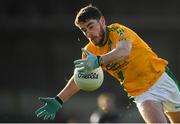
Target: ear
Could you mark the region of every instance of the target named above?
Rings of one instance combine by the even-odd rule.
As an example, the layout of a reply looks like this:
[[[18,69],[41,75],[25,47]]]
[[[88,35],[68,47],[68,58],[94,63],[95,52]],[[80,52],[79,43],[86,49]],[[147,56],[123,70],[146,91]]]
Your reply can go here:
[[[106,17],[102,16],[101,15],[100,22],[103,26],[104,28],[106,25],[106,23],[105,18]]]

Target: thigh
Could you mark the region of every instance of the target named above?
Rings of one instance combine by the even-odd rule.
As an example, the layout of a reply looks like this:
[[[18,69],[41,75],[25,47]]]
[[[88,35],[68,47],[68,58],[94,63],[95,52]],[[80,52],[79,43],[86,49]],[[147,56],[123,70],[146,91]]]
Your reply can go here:
[[[180,111],[176,112],[166,112],[166,114],[169,119],[172,123],[180,123]]]
[[[140,113],[144,119],[146,123],[167,123],[167,121],[165,115],[163,111],[163,107],[161,103],[153,100],[147,100],[145,101],[140,105],[138,107]]]

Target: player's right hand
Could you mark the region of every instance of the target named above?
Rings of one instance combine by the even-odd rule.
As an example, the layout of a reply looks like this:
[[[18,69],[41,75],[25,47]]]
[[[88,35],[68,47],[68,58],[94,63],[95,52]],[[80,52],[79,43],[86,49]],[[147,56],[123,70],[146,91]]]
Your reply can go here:
[[[94,69],[98,68],[100,65],[99,58],[98,57],[87,50],[86,50],[83,48],[81,49],[83,53],[85,53],[86,56],[88,56],[84,59],[79,59],[74,61],[75,67],[76,68],[78,68],[78,71],[81,72],[85,72],[92,71]]]
[[[45,120],[49,119],[52,120],[55,118],[57,110],[58,111],[61,107],[62,109],[62,103],[59,102],[56,97],[52,98],[48,97],[39,97],[39,100],[44,103],[44,106],[41,107],[35,111],[36,116],[39,118],[43,118]]]

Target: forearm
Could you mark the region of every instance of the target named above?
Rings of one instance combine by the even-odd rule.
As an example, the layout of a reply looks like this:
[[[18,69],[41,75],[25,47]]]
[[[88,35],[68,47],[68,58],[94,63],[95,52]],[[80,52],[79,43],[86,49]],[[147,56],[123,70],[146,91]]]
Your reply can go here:
[[[75,83],[74,80],[73,76],[72,76],[64,88],[57,96],[64,102],[65,102],[72,96],[80,90]]]
[[[55,97],[39,97],[39,100],[44,103],[44,105],[35,111],[36,116],[39,118],[43,118],[45,120],[49,119],[52,120],[55,118],[56,114],[58,111],[58,110],[62,108],[63,101],[64,102],[65,102],[73,95],[77,92],[79,91],[79,89],[76,85],[74,81],[73,76],[72,76],[70,80],[68,82],[64,89]]]
[[[113,62],[122,61],[126,59],[128,57],[123,53],[120,51],[122,50],[113,49],[112,51],[108,53],[101,56],[102,60],[102,64],[105,65],[106,65]]]
[[[114,49],[108,53],[101,56],[103,66],[104,65],[106,65],[106,64],[118,61],[122,61],[127,60],[130,54],[132,45],[131,42],[126,41],[122,41],[118,43],[116,48]]]

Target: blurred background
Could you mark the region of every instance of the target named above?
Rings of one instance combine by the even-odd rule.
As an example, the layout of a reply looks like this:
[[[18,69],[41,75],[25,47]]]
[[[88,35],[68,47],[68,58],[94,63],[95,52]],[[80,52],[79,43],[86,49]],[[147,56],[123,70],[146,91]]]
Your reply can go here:
[[[105,80],[101,88],[93,92],[85,92],[81,91],[69,100],[58,113],[54,121],[42,121],[41,119],[37,119],[34,113],[35,110],[43,104],[38,101],[38,96],[45,96],[53,97],[66,85],[67,81],[73,73],[74,66],[73,61],[81,57],[81,53],[80,49],[87,43],[87,39],[83,35],[74,25],[74,21],[76,14],[80,8],[92,3],[100,9],[104,14],[107,20],[107,24],[109,24],[117,22],[127,26],[137,32],[151,47],[161,58],[166,58],[169,62],[169,66],[175,74],[179,81],[180,79],[180,45],[178,45],[180,40],[180,15],[179,0],[148,0],[150,1],[140,0],[77,0],[0,0],[0,39],[1,43],[0,47],[1,59],[1,76],[0,80],[1,84],[0,89],[0,122],[84,122],[89,122],[90,114],[98,109],[97,102],[97,97],[103,92],[109,92],[116,96],[116,104],[118,112],[122,117],[119,122],[125,122],[129,123],[134,122],[144,122],[141,117],[135,105],[128,99],[127,95],[123,90],[118,81],[117,81],[105,73]]]

